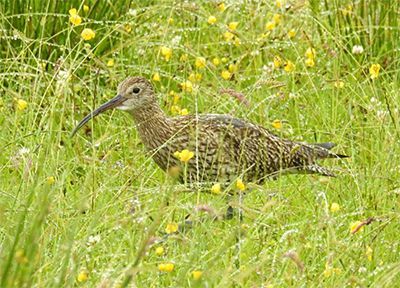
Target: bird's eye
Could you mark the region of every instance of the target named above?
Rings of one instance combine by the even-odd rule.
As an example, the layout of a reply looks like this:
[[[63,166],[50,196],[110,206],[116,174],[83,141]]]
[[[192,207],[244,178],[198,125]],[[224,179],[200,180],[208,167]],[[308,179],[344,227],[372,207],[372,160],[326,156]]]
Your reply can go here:
[[[137,87],[136,87],[132,89],[132,93],[137,94],[139,93],[141,89]]]

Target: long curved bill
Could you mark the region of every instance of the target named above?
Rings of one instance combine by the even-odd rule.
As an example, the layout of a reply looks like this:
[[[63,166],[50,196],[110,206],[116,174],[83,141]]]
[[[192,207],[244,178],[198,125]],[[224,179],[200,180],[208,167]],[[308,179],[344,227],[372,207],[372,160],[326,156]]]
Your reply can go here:
[[[75,127],[70,136],[71,137],[73,137],[79,129],[83,126],[90,120],[101,113],[107,110],[112,109],[118,106],[123,102],[126,100],[121,95],[117,95],[117,96],[105,103],[99,107],[82,119],[80,123]]]

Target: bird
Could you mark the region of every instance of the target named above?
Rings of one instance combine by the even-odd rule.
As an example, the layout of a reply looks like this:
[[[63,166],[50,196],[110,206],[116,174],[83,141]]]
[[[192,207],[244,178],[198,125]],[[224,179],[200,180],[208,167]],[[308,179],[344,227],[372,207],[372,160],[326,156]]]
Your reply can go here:
[[[285,174],[316,174],[332,177],[336,176],[332,171],[318,164],[317,160],[329,158],[347,158],[347,155],[338,154],[331,151],[335,144],[331,142],[310,144],[281,138],[262,126],[224,114],[200,114],[170,117],[162,110],[158,102],[154,88],[150,81],[140,75],[127,78],[118,85],[117,96],[102,105],[82,119],[72,132],[71,137],[91,119],[104,112],[111,109],[117,109],[125,111],[132,115],[139,136],[147,151],[159,167],[167,173],[173,172],[180,181],[186,183],[228,183],[237,179],[258,184]]]

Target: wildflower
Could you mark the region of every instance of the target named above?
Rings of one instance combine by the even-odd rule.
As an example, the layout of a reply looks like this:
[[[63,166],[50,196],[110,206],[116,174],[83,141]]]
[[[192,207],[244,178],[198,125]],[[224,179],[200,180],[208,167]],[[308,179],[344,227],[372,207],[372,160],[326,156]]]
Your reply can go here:
[[[125,26],[124,24],[124,30],[128,33],[130,33],[132,30],[132,26],[130,24],[126,24]]]
[[[223,37],[224,37],[226,41],[231,41],[234,37],[235,35],[232,33],[228,31],[227,30],[224,34],[223,32]]]
[[[81,34],[81,36],[82,38],[87,41],[93,39],[95,37],[95,33],[92,29],[88,28],[84,28]]]
[[[309,59],[315,59],[316,55],[316,52],[314,48],[309,47],[306,51],[305,53],[305,57]]]
[[[189,80],[189,81],[193,82],[197,82],[201,81],[202,77],[203,76],[199,73],[191,73],[188,78]]]
[[[211,188],[211,192],[214,194],[220,194],[221,192],[221,184],[219,183],[214,184]]]
[[[234,39],[234,44],[236,47],[240,46],[241,43],[240,38],[236,37]]]
[[[275,56],[273,60],[274,66],[276,68],[280,68],[282,65],[282,60],[279,56]]]
[[[197,57],[195,61],[195,65],[197,68],[202,69],[206,66],[206,59],[203,57]]]
[[[17,250],[15,254],[15,258],[16,262],[20,264],[24,264],[28,263],[28,258],[27,258],[23,249],[18,249],[20,250]]]
[[[70,11],[71,16],[70,14],[69,21],[75,26],[80,25],[82,23],[82,19],[79,15],[75,13],[76,14],[71,14],[71,13]],[[69,11],[73,10],[75,9],[72,9]]]
[[[334,202],[334,203],[331,204],[330,211],[333,213],[338,212],[341,208],[339,204]]]
[[[279,14],[274,14],[273,17],[273,21],[277,26],[281,21],[281,15]]]
[[[294,63],[289,60],[288,60],[285,65],[284,68],[285,71],[289,73],[294,71],[295,70],[295,66]]]
[[[309,67],[313,67],[315,66],[315,62],[313,58],[307,58],[305,61],[306,66]]]
[[[379,75],[380,70],[381,68],[380,64],[372,64],[370,68],[369,67],[369,72],[371,76],[371,79],[374,79],[378,77]]]
[[[352,53],[356,55],[358,54],[362,54],[364,51],[364,50],[363,46],[359,45],[354,45],[352,48]]]
[[[170,17],[170,19],[169,17],[167,21],[168,25],[173,25],[174,23],[174,19]]]
[[[243,179],[237,179],[236,184],[236,189],[237,187],[240,191],[244,191],[246,187],[245,186],[245,185],[242,180]]]
[[[176,104],[177,104],[180,98],[179,94],[177,93],[173,90],[172,89],[169,93],[169,95],[173,97],[173,103]]]
[[[365,253],[367,257],[368,261],[372,262],[370,261],[372,261],[373,251],[371,247],[369,246],[366,247],[366,251]]]
[[[223,12],[225,10],[225,6],[224,2],[222,2],[218,4],[217,7],[220,12]]]
[[[183,109],[181,109],[179,113],[181,116],[185,116],[189,114],[189,111],[185,108]]]
[[[226,80],[229,80],[231,78],[232,74],[227,70],[223,70],[221,73],[222,78]]]
[[[188,55],[187,54],[183,54],[182,56],[181,54],[180,61],[183,62],[184,62],[188,60]]]
[[[86,13],[88,13],[90,9],[88,5],[84,5],[83,7],[83,11]]]
[[[334,87],[339,89],[343,88],[345,84],[344,81],[338,80],[334,82]]]
[[[69,12],[70,16],[79,14],[77,13],[77,9],[75,8],[73,8],[69,10]]]
[[[162,256],[164,253],[164,248],[162,246],[158,246],[157,248],[156,246],[155,253],[157,256]]]
[[[282,129],[282,121],[277,119],[273,121],[272,124],[272,125],[274,128],[280,130],[278,129]]]
[[[228,29],[231,31],[235,31],[236,30],[239,23],[240,22],[234,21],[232,23],[231,21],[228,25]]]
[[[282,0],[277,0],[275,3],[276,7],[278,8],[282,8],[282,7],[284,3],[284,1]]]
[[[235,64],[229,64],[228,68],[229,72],[234,73],[238,71],[238,66]]]
[[[108,60],[106,65],[108,66],[106,67],[113,67],[115,63],[114,59],[110,59]]]
[[[165,231],[167,234],[171,234],[177,232],[179,227],[178,228],[178,224],[174,223],[171,223],[167,224],[167,225],[165,229]]]
[[[341,269],[339,268],[334,268],[329,266],[331,265],[327,264],[325,265],[325,269],[323,273],[323,274],[325,278],[329,278],[331,276],[336,274],[340,274],[341,273]]]
[[[208,24],[213,25],[217,22],[217,18],[214,16],[212,15],[208,17],[208,21],[207,19]]]
[[[174,155],[176,157],[182,162],[187,163],[190,159],[194,157],[194,152],[191,151],[187,149],[185,149],[180,152],[175,152]]]
[[[48,178],[47,176],[46,183],[49,185],[51,185],[55,183],[55,177],[53,176],[49,176]]]
[[[172,49],[168,47],[164,46],[162,46],[161,49],[161,53],[164,57],[166,61],[169,61],[172,55]]]
[[[292,30],[289,30],[287,34],[288,38],[290,38],[290,39],[295,37],[296,35],[296,31],[294,29],[290,29]]]
[[[193,85],[191,81],[189,80],[185,80],[187,81],[183,82],[180,84],[182,91],[185,91],[191,93],[193,90]]]
[[[168,263],[162,263],[158,265],[158,268],[160,272],[172,272],[174,269],[174,264],[170,262],[166,262]]]
[[[26,109],[28,105],[28,104],[25,100],[21,99],[16,99],[16,108],[18,111],[22,111]]]
[[[363,222],[359,221],[358,221],[351,223],[350,228],[351,235],[352,234],[353,234],[359,231],[361,232],[364,229]]]
[[[86,282],[88,279],[89,275],[87,270],[85,269],[84,269],[80,271],[77,277],[77,281],[80,282]]]
[[[265,28],[267,31],[271,31],[275,29],[276,25],[275,22],[271,21],[270,21],[266,23]]]
[[[221,62],[224,63],[228,62],[228,59],[226,57],[222,57],[224,58],[221,58]]]
[[[202,277],[203,272],[199,270],[196,270],[192,271],[192,278],[197,281],[201,279]]]
[[[216,57],[212,59],[212,63],[216,66],[218,66],[221,62],[219,58],[217,57]]]
[[[157,82],[161,80],[160,75],[157,71],[156,73],[154,73],[152,77],[153,81],[157,81]]]

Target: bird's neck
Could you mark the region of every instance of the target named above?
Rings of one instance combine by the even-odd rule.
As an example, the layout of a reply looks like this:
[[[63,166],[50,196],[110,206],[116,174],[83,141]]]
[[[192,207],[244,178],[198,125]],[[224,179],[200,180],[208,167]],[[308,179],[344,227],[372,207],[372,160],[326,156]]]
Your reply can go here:
[[[160,146],[170,138],[172,134],[170,120],[161,108],[157,105],[150,105],[147,107],[143,107],[139,110],[131,110],[130,113],[133,117],[142,141],[148,149],[154,149]]]

